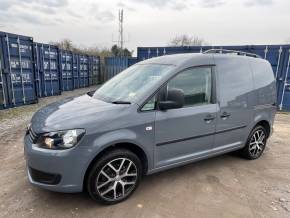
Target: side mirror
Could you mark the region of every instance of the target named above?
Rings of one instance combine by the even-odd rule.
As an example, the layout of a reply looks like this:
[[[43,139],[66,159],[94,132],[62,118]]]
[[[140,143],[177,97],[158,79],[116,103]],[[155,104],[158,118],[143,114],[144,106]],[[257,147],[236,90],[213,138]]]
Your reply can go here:
[[[160,101],[158,105],[160,110],[164,110],[173,109],[182,108],[184,104],[184,92],[180,89],[169,89],[167,95],[167,99],[164,101]]]
[[[88,94],[86,95],[89,95],[91,97],[94,95],[95,91],[91,91],[86,93]]]

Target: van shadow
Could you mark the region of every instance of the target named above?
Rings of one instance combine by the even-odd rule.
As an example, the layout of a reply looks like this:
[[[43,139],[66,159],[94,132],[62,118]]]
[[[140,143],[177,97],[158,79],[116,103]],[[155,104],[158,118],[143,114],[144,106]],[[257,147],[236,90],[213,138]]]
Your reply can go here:
[[[133,195],[128,200],[116,205],[108,207],[110,208],[119,207],[123,205],[135,205],[139,202],[143,202],[150,196],[154,196],[158,190],[162,191],[163,186],[164,182],[168,181],[179,180],[186,180],[189,176],[194,182],[194,176],[199,173],[202,172],[209,175],[214,175],[217,169],[226,166],[238,165],[247,161],[233,154],[227,154],[220,156],[216,157],[189,164],[150,175],[144,177],[139,187]],[[73,194],[61,193],[57,193],[44,190],[37,188],[33,188],[33,194],[39,199],[38,202],[43,205],[47,205],[50,209],[63,212],[69,210],[76,209],[80,212],[83,210],[107,210],[108,206],[97,203],[92,200],[86,192]]]

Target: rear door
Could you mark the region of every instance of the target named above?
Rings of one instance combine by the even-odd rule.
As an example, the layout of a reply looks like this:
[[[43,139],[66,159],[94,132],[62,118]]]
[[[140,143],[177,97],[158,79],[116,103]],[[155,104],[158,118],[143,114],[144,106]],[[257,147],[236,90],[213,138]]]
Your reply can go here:
[[[253,103],[254,99],[250,99],[254,96],[249,94],[253,88],[253,77],[248,59],[245,57],[228,57],[224,55],[215,55],[215,60],[217,72],[217,80],[218,108],[217,124],[214,149],[217,150],[224,151],[238,147],[244,146],[244,142],[247,132],[246,130],[253,116]]]
[[[183,108],[167,110],[167,111],[156,111],[155,130],[155,140],[156,144],[155,149],[155,166],[157,168],[174,164],[185,162],[204,155],[211,150],[214,142],[214,136],[216,121],[216,114],[217,106],[214,101],[214,74],[212,66],[205,66],[201,67],[196,67],[185,70],[169,81],[166,87],[166,91],[172,88],[180,89],[184,91],[185,99],[185,104]]]

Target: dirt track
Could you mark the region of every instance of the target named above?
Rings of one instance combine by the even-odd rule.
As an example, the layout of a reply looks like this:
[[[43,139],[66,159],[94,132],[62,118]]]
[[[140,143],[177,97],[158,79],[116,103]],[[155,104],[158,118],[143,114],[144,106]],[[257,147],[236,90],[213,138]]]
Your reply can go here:
[[[67,92],[61,96],[42,99],[39,104],[4,111],[0,111],[0,161],[0,217],[104,217],[228,217],[290,217],[290,115],[284,114],[278,114],[275,123],[275,132],[269,141],[266,153],[257,161],[248,161],[232,155],[225,155],[146,177],[131,198],[124,202],[114,206],[103,206],[95,203],[85,194],[65,194],[49,192],[32,186],[28,183],[25,171],[25,163],[23,155],[23,136],[25,127],[34,112],[40,107],[48,103],[68,96],[79,95],[88,91],[90,89],[83,89],[72,92]]]

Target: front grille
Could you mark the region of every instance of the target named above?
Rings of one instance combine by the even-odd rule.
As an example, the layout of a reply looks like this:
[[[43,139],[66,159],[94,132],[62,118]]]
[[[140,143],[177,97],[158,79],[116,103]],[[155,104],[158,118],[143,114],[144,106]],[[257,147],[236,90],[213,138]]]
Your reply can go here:
[[[31,127],[28,131],[28,133],[32,142],[35,143],[36,143],[39,138],[39,135],[34,132],[32,128]]]
[[[48,173],[34,169],[30,167],[29,168],[29,173],[33,181],[40,183],[52,185],[55,185],[59,183],[61,179],[61,176],[57,174]]]

